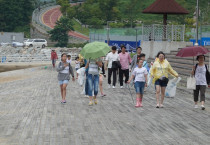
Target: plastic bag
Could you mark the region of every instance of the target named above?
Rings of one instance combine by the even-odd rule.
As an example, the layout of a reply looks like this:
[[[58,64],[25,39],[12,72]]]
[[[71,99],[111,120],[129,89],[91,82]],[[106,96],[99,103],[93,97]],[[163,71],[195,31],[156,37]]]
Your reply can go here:
[[[85,67],[83,67],[77,70],[78,76],[78,80],[77,81],[80,86],[83,86],[85,82]]]
[[[195,90],[196,88],[196,80],[194,76],[191,76],[187,78],[187,89],[190,89]]]
[[[147,89],[149,89],[152,83],[153,79],[154,78],[152,78],[150,73],[148,73],[147,78]]]
[[[177,78],[175,78],[171,80],[169,80],[169,82],[166,88],[165,95],[167,97],[175,97],[176,93],[177,84],[180,82],[181,78],[179,77]]]

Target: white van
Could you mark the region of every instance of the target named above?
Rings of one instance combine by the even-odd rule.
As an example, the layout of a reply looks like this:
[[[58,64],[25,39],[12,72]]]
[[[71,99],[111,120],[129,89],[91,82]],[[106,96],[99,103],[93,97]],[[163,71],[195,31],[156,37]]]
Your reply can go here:
[[[45,48],[47,45],[47,41],[44,39],[29,39],[23,43],[25,44],[24,45],[28,47],[38,46],[39,47]]]

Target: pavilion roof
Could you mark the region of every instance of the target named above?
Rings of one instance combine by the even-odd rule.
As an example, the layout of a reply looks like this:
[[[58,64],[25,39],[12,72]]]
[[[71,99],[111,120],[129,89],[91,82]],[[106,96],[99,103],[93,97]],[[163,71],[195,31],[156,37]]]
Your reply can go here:
[[[156,0],[156,1],[144,10],[143,9],[143,13],[147,13],[160,14],[187,14],[190,12],[188,11],[180,5],[174,0]]]

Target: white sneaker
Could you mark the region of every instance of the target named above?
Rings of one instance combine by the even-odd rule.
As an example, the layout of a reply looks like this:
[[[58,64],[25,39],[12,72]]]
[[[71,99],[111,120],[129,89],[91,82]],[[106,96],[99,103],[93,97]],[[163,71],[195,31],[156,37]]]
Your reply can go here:
[[[86,98],[89,98],[89,96],[87,95],[83,96]]]
[[[198,105],[195,105],[194,108],[198,108]]]
[[[121,86],[119,87],[122,89],[125,87]]]
[[[205,109],[204,105],[201,105],[201,109],[204,110],[205,110]]]
[[[108,85],[108,88],[111,88],[111,85]]]
[[[112,86],[113,89],[115,89],[115,86]]]

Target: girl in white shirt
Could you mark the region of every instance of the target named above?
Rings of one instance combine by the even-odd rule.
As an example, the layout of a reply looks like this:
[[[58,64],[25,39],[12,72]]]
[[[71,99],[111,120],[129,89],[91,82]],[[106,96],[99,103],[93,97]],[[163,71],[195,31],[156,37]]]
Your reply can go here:
[[[196,83],[196,90],[194,90],[194,97],[195,107],[193,108],[198,108],[198,99],[199,93],[200,91],[200,95],[201,109],[204,110],[205,110],[204,104],[205,100],[205,96],[206,88],[207,84],[210,88],[209,72],[207,68],[207,66],[204,62],[205,60],[205,56],[203,55],[199,55],[201,56],[197,56],[198,64],[197,63],[195,67],[194,65],[192,72],[192,75],[195,75]]]
[[[136,103],[135,107],[142,107],[142,100],[144,91],[144,87],[147,87],[147,75],[148,73],[146,68],[141,66],[143,66],[143,60],[139,59],[141,60],[138,60],[137,65],[138,63],[138,67],[134,69],[134,70],[131,77],[127,83],[130,83],[132,79],[133,81],[134,77],[135,79],[134,83],[135,81],[136,97]]]

